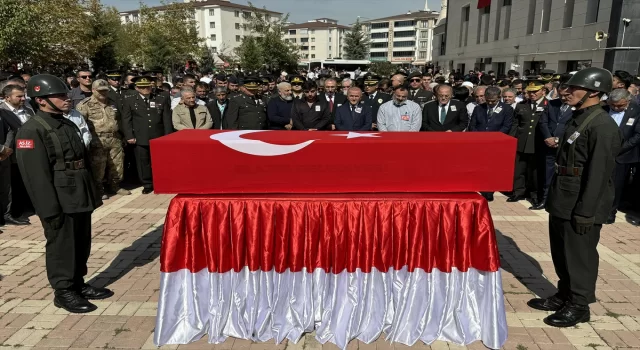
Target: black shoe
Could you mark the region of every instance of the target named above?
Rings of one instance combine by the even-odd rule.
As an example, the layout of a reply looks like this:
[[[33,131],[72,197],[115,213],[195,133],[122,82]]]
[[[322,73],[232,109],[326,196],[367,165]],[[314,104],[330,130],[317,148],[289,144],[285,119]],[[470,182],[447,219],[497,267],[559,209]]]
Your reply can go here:
[[[106,288],[94,287],[85,283],[80,292],[81,296],[89,300],[100,300],[108,298],[114,295],[114,292]]]
[[[486,198],[488,202],[490,202],[494,201],[494,195],[492,194],[487,194],[485,198]]]
[[[555,327],[572,327],[578,324],[578,323],[589,322],[590,318],[590,311],[588,306],[584,305],[577,305],[570,302],[567,302],[563,308],[555,313],[543,319],[543,322],[548,325]]]
[[[30,222],[27,220],[22,219],[18,218],[15,218],[11,216],[6,216],[4,219],[5,223],[7,224],[19,226],[30,225]]]
[[[561,309],[565,305],[565,301],[555,295],[548,298],[535,298],[528,301],[527,304],[528,306],[537,310],[546,311],[557,311]]]
[[[626,217],[628,218],[626,219],[628,223],[634,226],[640,226],[640,219],[630,217]]]
[[[605,222],[605,224],[610,225],[610,224],[614,224],[616,220],[615,214],[614,216],[609,216]]]
[[[149,194],[153,192],[153,188],[145,188],[142,190],[142,194]]]
[[[539,203],[536,204],[538,205],[534,205],[530,207],[529,206],[529,210],[544,210],[545,208],[545,203],[543,202]]]
[[[55,290],[54,305],[59,308],[63,308],[65,310],[72,313],[86,313],[94,311],[97,309],[97,306],[93,304],[79,294],[75,291],[71,290]]]
[[[507,201],[508,202],[512,203],[513,202],[520,202],[518,201],[522,200],[526,198],[523,196],[512,196],[508,198]]]

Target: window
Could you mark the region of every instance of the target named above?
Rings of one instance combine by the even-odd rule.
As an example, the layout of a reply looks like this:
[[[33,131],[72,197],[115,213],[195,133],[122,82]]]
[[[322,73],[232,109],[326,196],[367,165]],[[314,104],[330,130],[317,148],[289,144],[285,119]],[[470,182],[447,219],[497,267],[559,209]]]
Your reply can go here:
[[[388,38],[388,32],[384,32],[382,33],[372,33],[371,35],[371,39],[384,39]]]
[[[414,51],[394,51],[393,53],[393,57],[414,57]]]
[[[477,25],[476,36],[477,36],[476,40],[476,44],[480,44],[482,35],[482,26],[484,21],[483,20],[483,11],[479,9],[478,14]]]
[[[297,41],[297,39],[295,38],[289,39],[291,41],[289,42],[296,43]]]
[[[311,38],[311,42],[315,42],[315,38]]]
[[[312,29],[308,32],[311,34],[315,34],[315,30],[313,29]]]
[[[387,58],[387,52],[371,52],[370,55],[371,58]]]
[[[328,55],[329,60],[330,59],[332,58],[332,54],[330,52]]]
[[[393,42],[393,47],[415,47],[415,41],[396,41],[398,42]]]
[[[234,13],[235,17],[240,17],[240,11],[236,10]]]
[[[216,41],[216,34],[212,34],[211,33],[210,38],[212,41]]]
[[[381,23],[375,23],[371,24],[371,29],[377,29],[388,28],[389,26],[389,22],[385,22]]]
[[[329,51],[333,50],[332,49],[332,46],[329,46]]]
[[[586,15],[585,24],[596,23],[598,20],[598,14],[600,2],[600,0],[587,0],[587,10]]]
[[[243,30],[247,30],[248,26],[247,24],[243,24],[242,26]]]
[[[420,27],[423,28],[428,28],[428,21],[424,20],[419,23],[421,24]]]
[[[427,52],[425,51],[420,51],[419,54],[419,59],[426,59],[427,57]]]
[[[215,12],[214,9],[209,9],[209,16],[214,16]]]
[[[544,0],[542,11],[541,16],[542,14],[542,19],[540,32],[548,32],[550,27],[550,18],[551,6],[552,0]]]
[[[241,36],[240,35],[236,35],[236,42],[240,42],[241,40]]]
[[[128,22],[130,21],[130,19],[128,15],[126,16],[125,17],[125,21]]]
[[[301,43],[307,43],[309,42],[309,38],[301,38]]]
[[[308,35],[308,29],[300,29],[299,32],[299,34],[304,35]]]
[[[296,35],[296,30],[289,30],[289,34],[292,35]]]
[[[315,58],[316,55],[315,54],[311,54],[311,58]]]
[[[217,47],[212,47],[211,50],[213,53],[217,53]]]
[[[240,23],[235,23],[235,29],[239,30],[240,28]]]
[[[533,34],[534,30],[535,22],[536,2],[537,0],[529,0],[529,8],[527,22],[527,29],[526,34],[529,34],[527,35]]]
[[[301,46],[300,49],[304,51],[308,51],[309,50],[309,46]]]
[[[210,22],[210,28],[213,28],[211,29],[215,28],[215,22]]]
[[[512,0],[503,0],[503,6],[511,6],[512,4]]]
[[[563,28],[567,28],[572,27],[573,16],[574,10],[575,0],[565,0],[565,6],[563,20]]]
[[[428,41],[420,41],[420,48],[424,49],[428,48]]]
[[[250,18],[251,16],[251,12],[248,12],[244,11],[243,13],[243,17],[246,18]]]
[[[394,38],[402,38],[415,37],[416,33],[415,31],[402,31],[400,32],[394,32]]]
[[[459,42],[459,47],[467,46],[468,40],[468,31],[470,12],[470,6],[466,6],[461,8],[461,14],[460,35]]]
[[[378,42],[376,43],[371,43],[371,48],[388,48],[388,42]]]
[[[506,73],[506,63],[504,62],[498,62],[497,65],[496,73],[497,75],[501,75]]]
[[[484,32],[483,38],[483,42],[488,42],[489,33],[490,19],[490,12],[491,8],[490,6],[486,6],[481,10],[484,22],[483,26]]]
[[[329,42],[333,41],[332,40],[331,36],[330,38],[329,36]]]
[[[309,54],[304,54],[304,56],[303,54],[304,58],[308,59],[309,58]]]
[[[500,28],[502,14],[503,8],[505,6],[498,6],[498,8],[495,15],[496,16],[495,25],[494,37],[493,40],[495,41],[499,40]]]
[[[411,20],[406,20],[408,21],[398,21],[394,22],[394,27],[410,27],[415,26],[415,21]]]
[[[315,50],[315,46],[311,46],[311,50]]]
[[[503,36],[504,40],[509,38],[510,25],[511,13],[512,4],[511,6],[511,0],[504,0],[503,2],[503,6],[505,9],[504,33]]]
[[[423,39],[427,39],[428,37],[428,31],[420,31],[420,38]]]

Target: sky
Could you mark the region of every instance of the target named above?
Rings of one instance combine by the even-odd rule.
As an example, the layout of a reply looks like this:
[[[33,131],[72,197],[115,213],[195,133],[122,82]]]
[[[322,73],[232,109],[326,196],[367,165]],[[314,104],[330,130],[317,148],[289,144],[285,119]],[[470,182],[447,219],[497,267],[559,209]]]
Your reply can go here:
[[[339,24],[348,25],[354,22],[358,15],[364,20],[386,17],[423,9],[425,4],[425,0],[252,0],[253,5],[261,8],[265,6],[270,10],[290,14],[289,21],[296,23],[304,22],[317,18],[330,18],[338,20]],[[102,0],[102,4],[114,6],[121,11],[131,10],[138,8],[139,1],[149,6],[161,5],[161,0]],[[440,7],[440,0],[428,0],[430,10],[438,11]],[[247,5],[248,0],[231,0],[231,2]]]

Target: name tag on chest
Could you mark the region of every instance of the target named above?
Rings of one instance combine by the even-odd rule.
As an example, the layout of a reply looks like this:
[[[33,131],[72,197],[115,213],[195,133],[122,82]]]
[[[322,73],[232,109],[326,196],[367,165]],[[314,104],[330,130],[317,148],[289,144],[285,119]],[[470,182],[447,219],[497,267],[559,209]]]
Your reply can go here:
[[[567,143],[572,144],[573,144],[580,135],[580,133],[576,131],[567,139]]]
[[[315,110],[316,112],[320,112],[321,110],[321,108],[318,104],[316,107],[315,105]]]
[[[361,113],[362,112],[362,108],[358,107],[359,108],[355,108],[355,113]]]
[[[402,114],[401,119],[404,121],[409,121],[410,119],[409,115],[405,115],[407,114],[403,115]]]
[[[635,118],[629,118],[626,124],[628,126],[632,126],[634,124],[635,120]]]
[[[155,108],[156,107],[156,103],[152,101],[150,103],[150,108]]]

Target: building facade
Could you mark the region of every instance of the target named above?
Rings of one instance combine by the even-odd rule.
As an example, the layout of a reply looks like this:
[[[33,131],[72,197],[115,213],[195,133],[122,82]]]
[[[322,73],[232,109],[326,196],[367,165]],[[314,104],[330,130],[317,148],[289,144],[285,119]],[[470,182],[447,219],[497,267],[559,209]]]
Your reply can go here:
[[[233,3],[228,0],[183,0],[186,2],[193,2],[195,10],[195,16],[199,33],[199,37],[205,39],[205,43],[214,54],[224,50],[226,54],[233,55],[234,49],[241,44],[242,37],[249,34],[247,27],[249,19],[252,15],[252,8],[248,6]],[[139,10],[134,10],[120,13],[122,22],[139,21]],[[268,14],[274,19],[279,19],[282,13],[261,9],[259,10]],[[164,6],[153,7],[161,11]]]
[[[423,66],[432,61],[433,39],[433,33],[439,13],[426,9],[422,11],[410,12],[406,14],[364,21],[363,26],[370,38],[370,53],[369,60],[374,61],[386,61],[399,64],[410,64],[418,66]]]
[[[464,0],[448,0],[447,18],[439,23],[435,31],[433,54],[434,63],[448,73],[458,69],[464,73],[475,68],[486,71],[493,70],[500,74],[512,69],[522,73],[526,70],[538,72],[542,69],[552,69],[558,72],[568,72],[591,66],[606,68],[610,70],[624,70],[638,75],[640,56],[640,2],[636,0],[493,0],[488,7],[478,9],[475,2]],[[597,35],[601,37],[600,41],[596,40]]]
[[[300,59],[300,63],[308,63],[309,61],[331,59],[339,58],[343,56],[344,48],[344,42],[343,38],[346,32],[350,30],[348,26],[339,25],[336,20],[325,18],[320,18],[303,23],[286,26],[285,39],[295,44],[299,49]]]

